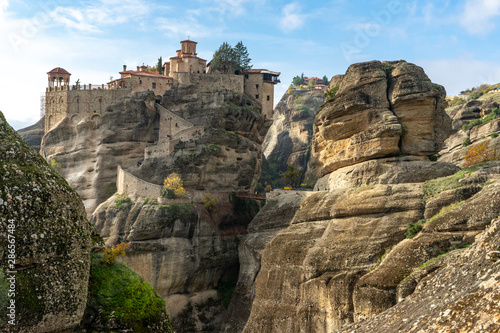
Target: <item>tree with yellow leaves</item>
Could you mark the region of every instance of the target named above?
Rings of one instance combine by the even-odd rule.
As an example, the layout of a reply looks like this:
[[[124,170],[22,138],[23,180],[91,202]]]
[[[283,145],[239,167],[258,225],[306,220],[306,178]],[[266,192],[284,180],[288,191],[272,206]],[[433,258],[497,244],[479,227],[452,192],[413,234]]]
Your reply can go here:
[[[490,143],[490,139],[483,142],[472,146],[468,150],[464,158],[465,160],[465,167],[473,166],[485,161],[492,160],[496,160],[496,155],[495,150],[491,147],[489,147]]]
[[[169,198],[175,198],[182,197],[186,192],[186,191],[183,186],[183,183],[180,177],[175,173],[171,173],[164,181],[164,184],[162,192],[162,196]]]

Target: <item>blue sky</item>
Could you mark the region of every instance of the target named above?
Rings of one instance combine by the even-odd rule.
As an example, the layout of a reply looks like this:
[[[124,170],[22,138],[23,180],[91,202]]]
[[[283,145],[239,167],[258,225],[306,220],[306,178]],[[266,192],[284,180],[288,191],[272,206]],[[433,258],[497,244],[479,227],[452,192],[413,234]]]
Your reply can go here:
[[[123,63],[132,68],[144,64],[154,65],[161,55],[165,61],[180,47],[179,41],[189,38],[198,42],[198,56],[210,60],[215,50],[225,41],[234,46],[240,39],[247,46],[254,68],[263,68],[281,72],[281,84],[275,87],[275,101],[279,100],[295,75],[317,76],[343,74],[350,64],[362,61],[403,59],[423,67],[433,82],[444,85],[449,95],[480,84],[500,82],[500,0],[428,1],[424,0],[354,1],[211,0],[157,1],[135,0],[108,0],[74,1],[56,0],[36,1],[0,0],[0,60],[3,66],[0,82],[0,109],[16,129],[32,124],[39,119],[40,97],[47,84],[46,72],[59,65],[72,73],[72,84],[78,79],[83,83],[101,84],[119,76]]]

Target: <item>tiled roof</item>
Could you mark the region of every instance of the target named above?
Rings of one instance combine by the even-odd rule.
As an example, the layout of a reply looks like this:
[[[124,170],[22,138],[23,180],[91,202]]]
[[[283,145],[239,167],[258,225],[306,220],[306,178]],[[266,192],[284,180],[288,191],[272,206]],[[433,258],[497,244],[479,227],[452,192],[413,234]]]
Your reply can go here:
[[[54,73],[63,74],[67,74],[72,75],[69,72],[64,69],[60,67],[56,67],[58,68],[55,68],[47,73],[47,74]]]

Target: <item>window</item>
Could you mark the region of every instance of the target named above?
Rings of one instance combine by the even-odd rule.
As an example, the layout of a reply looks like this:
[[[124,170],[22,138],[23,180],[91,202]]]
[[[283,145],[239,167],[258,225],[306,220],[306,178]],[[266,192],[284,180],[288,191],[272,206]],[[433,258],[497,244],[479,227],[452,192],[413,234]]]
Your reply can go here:
[[[255,95],[255,98],[258,99],[259,99],[259,95]]]
[[[256,83],[256,89],[260,88],[259,87],[258,83],[257,85]]]
[[[156,83],[153,82],[152,85],[152,89],[156,89]]]
[[[142,80],[139,80],[139,84],[142,84]]]
[[[270,101],[270,96],[268,94],[267,98],[267,101]]]

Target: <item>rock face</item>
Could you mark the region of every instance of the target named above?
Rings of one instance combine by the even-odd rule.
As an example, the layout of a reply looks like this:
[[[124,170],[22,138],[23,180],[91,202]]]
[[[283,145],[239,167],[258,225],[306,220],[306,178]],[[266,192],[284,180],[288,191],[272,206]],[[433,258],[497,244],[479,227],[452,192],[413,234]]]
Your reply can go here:
[[[467,253],[463,248],[473,243],[476,236],[481,233],[500,212],[499,189],[500,170],[497,163],[460,171],[450,163],[430,162],[428,157],[440,149],[451,128],[451,121],[444,111],[444,88],[430,82],[421,68],[403,61],[382,63],[375,61],[351,66],[345,75],[334,78],[333,85],[340,87],[336,96],[321,107],[317,114],[314,127],[313,148],[314,164],[320,176],[313,193],[302,201],[290,224],[269,241],[262,252],[259,271],[255,280],[255,294],[249,318],[242,332],[331,332],[343,329],[352,322],[360,322],[359,332],[398,331],[399,326],[391,326],[394,321],[406,322],[406,316],[417,326],[402,325],[419,330],[414,313],[396,312],[397,319],[372,320],[384,330],[372,330],[364,323],[398,304],[404,304],[418,288],[426,288],[430,276]],[[498,297],[488,285],[488,302]],[[471,290],[470,279],[463,283],[463,290]],[[470,266],[470,278],[479,272]],[[427,295],[423,304],[433,308]],[[472,314],[476,311],[474,304],[468,304]],[[452,285],[436,280],[435,285]],[[250,279],[240,276],[240,282]],[[442,259],[434,259],[448,252]]]
[[[7,123],[0,112],[0,164],[2,169],[0,179],[0,248],[5,249],[0,254],[3,272],[1,281],[3,285],[15,275],[15,326],[6,323],[6,308],[10,301],[6,293],[2,293],[1,298],[2,307],[1,322],[2,331],[13,332],[44,332],[59,331],[73,328],[79,324],[86,306],[90,261],[90,251],[92,243],[92,227],[86,218],[84,207],[77,194],[62,177],[50,168],[43,158],[24,142]],[[10,266],[9,255],[6,249],[12,249],[15,254],[15,265]],[[11,275],[9,271],[17,271]]]
[[[148,143],[154,142],[158,136],[158,117],[154,106],[155,98],[154,94],[146,92],[134,95],[108,107],[101,118],[95,120],[82,120],[74,125],[69,118],[65,118],[54,128],[44,136],[41,151],[48,161],[55,160],[60,173],[78,193],[84,202],[89,217],[97,206],[116,191],[116,184],[117,164],[125,168],[136,164],[143,159],[144,149]]]
[[[244,232],[253,215],[244,216],[252,202],[234,199],[233,203],[217,201],[217,212],[209,213],[202,204],[181,204],[159,205],[153,200],[134,199],[120,205],[117,196],[113,196],[98,207],[93,216],[92,220],[108,245],[115,244],[123,241],[131,243],[130,250],[124,260],[129,267],[140,275],[155,288],[159,295],[165,299],[167,311],[177,332],[210,331],[218,331],[225,311],[224,300],[224,293],[233,288],[236,283],[239,269],[237,246],[240,234]]]
[[[320,108],[315,119],[312,152],[317,173],[320,177],[339,168],[376,158],[404,155],[419,156],[423,159],[439,151],[451,128],[451,121],[444,111],[446,105],[444,88],[431,82],[420,67],[403,61],[387,62],[374,61],[351,65],[344,76],[337,78],[339,89],[335,97],[331,99]]]
[[[172,172],[177,172],[183,180],[186,188],[190,189],[205,190],[209,192],[253,192],[260,174],[260,170],[262,162],[262,150],[261,145],[271,122],[261,115],[261,106],[253,99],[245,95],[229,90],[215,92],[211,91],[198,91],[196,86],[186,85],[166,92],[162,101],[164,108],[192,124],[192,129],[198,129],[198,133],[190,137],[182,138],[175,146],[173,152],[168,155],[146,158],[140,167],[128,168],[135,176],[153,183],[162,184],[164,179]],[[160,127],[160,136],[163,127],[168,122],[162,120]],[[160,137],[157,142],[161,143],[164,138]],[[169,116],[162,115],[163,119]]]
[[[40,145],[41,145],[43,125],[44,119],[42,118],[35,124],[17,131],[23,140],[31,146],[37,151],[41,150],[40,149]]]
[[[317,192],[303,200],[290,225],[271,240],[262,253],[261,268],[255,281],[255,296],[250,317],[243,332],[330,332],[341,329],[344,325],[377,315],[412,294],[417,284],[426,280],[426,272],[410,277],[416,281],[409,285],[402,282],[427,261],[443,253],[473,243],[475,236],[488,226],[492,218],[500,214],[499,181],[483,186],[488,178],[497,179],[500,170],[495,166],[480,177],[479,187],[484,186],[481,191],[470,191],[468,195],[455,197],[455,201],[442,212],[429,219],[422,230],[414,239],[404,239],[410,223],[415,224],[426,216],[426,209],[435,209],[436,201],[427,200],[430,206],[423,200],[430,189],[421,183],[411,184],[371,185],[359,188]],[[441,207],[448,205],[450,201],[441,202]]]
[[[266,201],[266,205],[259,212],[252,221],[248,227],[248,235],[240,242],[238,250],[240,266],[238,282],[232,299],[228,309],[225,315],[222,327],[222,331],[227,332],[241,331],[244,327],[249,317],[255,293],[255,279],[261,267],[260,266],[262,252],[267,245],[280,231],[289,226],[296,212],[300,206],[300,202],[307,196],[306,192],[292,192],[282,194]]]
[[[424,274],[423,278],[419,281],[414,293],[405,300],[381,314],[366,320],[358,324],[352,324],[341,332],[414,332],[416,328],[423,332],[496,332],[500,330],[500,309],[498,305],[500,273],[498,269],[498,259],[493,256],[500,246],[500,219],[495,219],[470,248],[457,254],[449,253],[445,258],[444,263],[431,264],[432,271]],[[426,271],[423,267],[419,272]]]
[[[464,159],[470,148],[478,144],[483,144],[489,140],[489,149],[499,151],[500,147],[500,139],[495,137],[500,131],[500,117],[490,121],[473,127],[469,129],[462,127],[473,121],[477,122],[482,118],[489,115],[493,109],[500,107],[499,103],[491,99],[486,100],[473,100],[465,104],[451,108],[448,112],[453,122],[453,127],[454,133],[445,140],[445,144],[443,148],[439,153],[439,161],[452,163],[463,167],[466,162]]]
[[[273,117],[273,123],[270,128],[263,144],[264,154],[268,162],[276,164],[278,171],[285,171],[288,165],[292,165],[296,168],[306,172],[310,150],[310,145],[312,137],[312,126],[316,112],[323,103],[326,95],[320,90],[299,89],[291,88],[282,98],[276,107]]]

